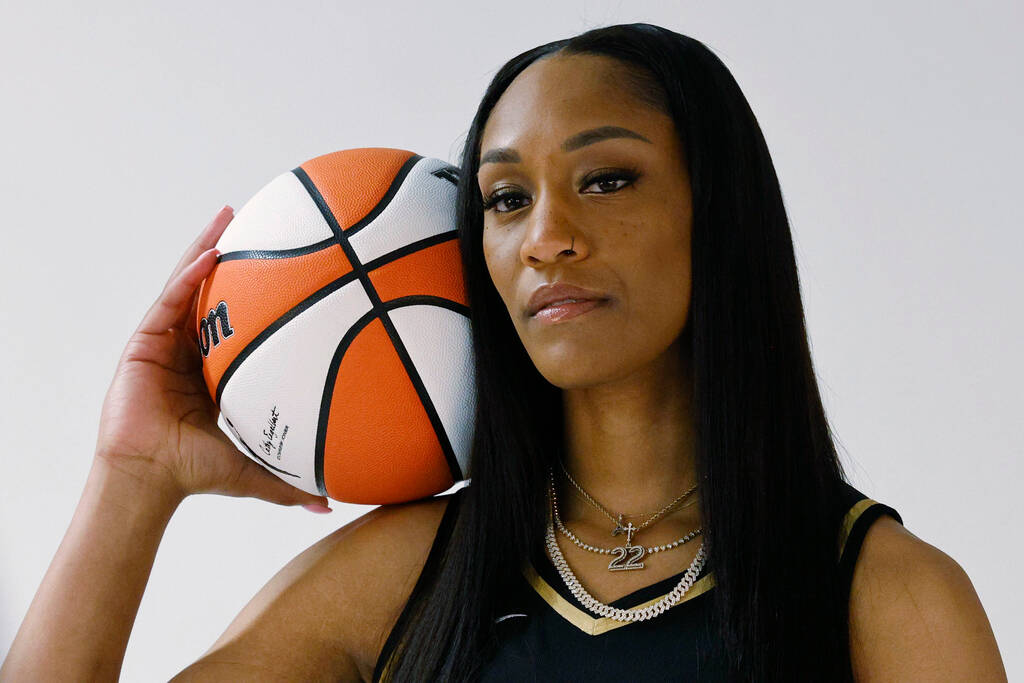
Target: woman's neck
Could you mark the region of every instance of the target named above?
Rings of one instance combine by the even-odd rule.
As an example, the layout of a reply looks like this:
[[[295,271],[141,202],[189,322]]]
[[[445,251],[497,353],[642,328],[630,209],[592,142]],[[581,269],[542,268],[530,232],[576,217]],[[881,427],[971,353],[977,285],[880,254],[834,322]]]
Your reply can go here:
[[[566,468],[576,482],[601,504],[612,512],[636,515],[660,509],[697,483],[691,375],[674,345],[657,361],[621,380],[590,387],[563,390],[565,428]],[[572,487],[556,466],[556,477],[562,518],[567,521],[602,519],[603,515],[577,495],[571,493]]]

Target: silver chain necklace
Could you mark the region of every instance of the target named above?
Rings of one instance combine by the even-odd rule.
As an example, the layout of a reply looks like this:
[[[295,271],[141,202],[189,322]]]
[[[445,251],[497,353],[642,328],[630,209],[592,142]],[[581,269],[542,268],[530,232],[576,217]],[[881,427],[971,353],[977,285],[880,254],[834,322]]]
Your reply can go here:
[[[625,609],[615,608],[599,601],[586,591],[568,565],[558,545],[553,519],[552,508],[549,508],[546,541],[547,553],[569,591],[589,610],[595,614],[618,621],[633,622],[648,620],[663,613],[679,602],[694,583],[705,563],[706,558],[703,541],[695,557],[674,589],[656,602],[645,607],[637,607]],[[553,475],[549,494],[553,493]]]

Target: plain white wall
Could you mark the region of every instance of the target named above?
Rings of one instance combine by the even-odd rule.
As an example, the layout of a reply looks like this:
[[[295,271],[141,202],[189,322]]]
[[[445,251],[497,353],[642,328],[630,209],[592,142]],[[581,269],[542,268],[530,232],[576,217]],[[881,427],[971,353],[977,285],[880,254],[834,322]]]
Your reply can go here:
[[[1017,498],[1022,476],[1021,325],[1022,181],[1021,11],[1015,2],[764,2],[270,3],[238,2],[64,2],[6,3],[0,13],[3,266],[0,270],[0,433],[5,444],[0,509],[0,653],[5,654],[72,516],[92,457],[100,407],[122,347],[188,243],[225,202],[238,208],[268,180],[314,156],[349,147],[390,146],[458,162],[459,145],[486,84],[502,62],[530,47],[601,25],[648,20],[707,43],[735,73],[763,127],[780,177],[793,227],[814,356],[828,409],[857,487],[902,512],[907,528],[955,558],[969,573],[993,624],[1011,679],[1023,677],[1024,602],[1014,570],[1024,563]],[[250,499],[203,496],[189,499],[170,523],[139,613],[122,672],[125,681],[167,679],[204,652],[253,594],[296,553],[368,508],[338,504],[323,517]]]

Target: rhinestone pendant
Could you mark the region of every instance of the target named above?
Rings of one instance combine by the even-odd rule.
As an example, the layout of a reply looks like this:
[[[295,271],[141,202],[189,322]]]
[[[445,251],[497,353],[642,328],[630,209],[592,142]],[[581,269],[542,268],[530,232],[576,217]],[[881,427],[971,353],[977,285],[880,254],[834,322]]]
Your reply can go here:
[[[611,571],[623,571],[637,569],[642,569],[646,566],[640,561],[646,553],[646,547],[637,545],[626,545],[617,547],[612,549],[612,553],[614,557],[607,567]]]

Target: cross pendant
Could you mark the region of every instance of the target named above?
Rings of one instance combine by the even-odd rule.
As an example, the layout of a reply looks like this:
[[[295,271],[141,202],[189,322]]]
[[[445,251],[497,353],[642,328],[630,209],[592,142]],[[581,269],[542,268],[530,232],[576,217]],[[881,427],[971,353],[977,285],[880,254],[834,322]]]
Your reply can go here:
[[[622,533],[626,533],[627,537],[625,545],[627,547],[632,546],[631,542],[632,536],[638,529],[632,525],[630,521],[624,528],[621,523],[623,515],[621,513],[618,517],[617,525],[612,533],[613,537]]]
[[[618,514],[618,526],[616,526],[614,531],[611,532],[611,536],[617,536],[624,532],[626,536],[626,547],[628,548],[633,545],[633,536],[639,529],[631,522],[624,526],[623,525],[623,516]]]
[[[632,522],[629,522],[624,530],[627,535],[625,546],[628,548],[632,545],[631,540],[633,535],[637,529],[632,525]]]

